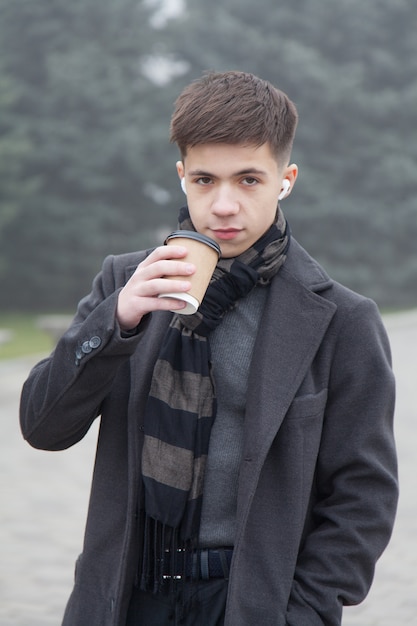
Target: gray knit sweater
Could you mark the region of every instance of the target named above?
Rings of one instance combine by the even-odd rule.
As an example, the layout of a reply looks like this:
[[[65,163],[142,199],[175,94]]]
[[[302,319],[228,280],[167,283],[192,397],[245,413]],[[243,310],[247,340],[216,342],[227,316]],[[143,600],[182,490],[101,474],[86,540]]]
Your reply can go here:
[[[252,352],[260,319],[268,291],[268,287],[256,287],[247,297],[239,301],[237,307],[225,315],[223,321],[210,336],[213,369],[217,398],[217,414],[211,433],[204,488],[203,506],[200,533],[200,546],[205,547],[233,546],[235,533],[238,476],[243,444],[243,429],[248,375]]]

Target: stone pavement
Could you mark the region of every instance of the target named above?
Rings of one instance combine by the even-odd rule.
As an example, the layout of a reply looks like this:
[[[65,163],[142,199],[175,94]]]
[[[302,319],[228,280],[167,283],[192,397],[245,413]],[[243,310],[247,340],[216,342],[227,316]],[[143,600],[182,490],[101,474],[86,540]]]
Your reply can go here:
[[[28,358],[0,363],[0,626],[59,626],[65,604],[72,587],[73,565],[81,548],[97,431],[94,426],[83,441],[68,451],[56,453],[33,450],[21,437],[17,416],[20,388],[35,359]],[[417,311],[384,317],[391,341],[398,388],[396,431],[400,468],[401,494],[398,515],[391,543],[378,563],[374,584],[368,597],[360,606],[345,608],[343,626],[399,626],[417,624],[417,453],[414,449],[417,418],[417,401],[413,393],[417,383]]]

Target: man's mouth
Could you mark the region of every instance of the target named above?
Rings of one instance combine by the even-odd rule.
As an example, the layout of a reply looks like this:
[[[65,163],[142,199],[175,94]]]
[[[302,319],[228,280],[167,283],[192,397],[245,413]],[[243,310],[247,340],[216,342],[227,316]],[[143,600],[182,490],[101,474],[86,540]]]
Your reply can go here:
[[[240,229],[232,228],[225,228],[223,229],[213,229],[213,232],[218,240],[230,240],[235,238],[241,231]]]

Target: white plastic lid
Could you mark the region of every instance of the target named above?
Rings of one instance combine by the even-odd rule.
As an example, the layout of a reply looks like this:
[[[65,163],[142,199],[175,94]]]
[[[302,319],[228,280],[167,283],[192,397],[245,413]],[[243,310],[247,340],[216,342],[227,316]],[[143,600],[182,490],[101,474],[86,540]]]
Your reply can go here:
[[[181,293],[183,292],[177,293],[173,292],[171,293],[167,293],[159,295],[158,297],[173,298],[187,302],[187,304],[185,308],[179,310],[175,310],[171,311],[182,315],[189,315],[193,314],[197,311],[200,304],[196,298],[191,295],[187,293]]]

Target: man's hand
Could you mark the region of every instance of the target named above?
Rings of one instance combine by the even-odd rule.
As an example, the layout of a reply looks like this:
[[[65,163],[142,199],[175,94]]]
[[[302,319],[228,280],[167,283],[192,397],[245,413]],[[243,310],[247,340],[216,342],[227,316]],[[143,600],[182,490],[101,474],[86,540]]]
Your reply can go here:
[[[143,262],[139,264],[134,274],[121,291],[119,295],[116,316],[122,330],[127,331],[136,328],[143,316],[151,311],[162,310],[182,310],[187,304],[177,299],[159,297],[165,293],[174,292],[187,292],[192,284],[185,278],[195,273],[195,266],[180,260],[187,255],[187,249],[181,246],[170,245],[157,247]],[[170,276],[184,276],[184,280],[178,280],[166,279]]]

